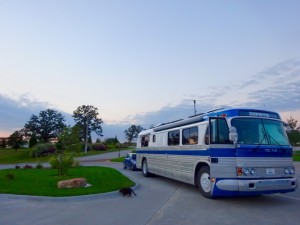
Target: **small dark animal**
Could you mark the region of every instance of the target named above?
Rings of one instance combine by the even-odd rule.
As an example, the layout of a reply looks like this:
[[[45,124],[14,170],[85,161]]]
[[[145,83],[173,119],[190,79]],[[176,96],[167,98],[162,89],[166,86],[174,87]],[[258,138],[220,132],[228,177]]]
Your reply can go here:
[[[123,194],[123,198],[125,196],[129,196],[127,197],[132,196],[133,193],[136,197],[137,196],[136,193],[131,189],[133,188],[122,188],[118,191]]]

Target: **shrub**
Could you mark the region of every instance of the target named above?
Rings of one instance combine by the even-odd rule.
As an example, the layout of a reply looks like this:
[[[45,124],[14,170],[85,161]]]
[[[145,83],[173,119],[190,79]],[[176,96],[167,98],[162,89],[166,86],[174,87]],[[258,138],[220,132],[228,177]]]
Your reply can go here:
[[[96,151],[105,151],[107,149],[106,145],[105,145],[101,143],[96,143],[92,145],[92,149]]]
[[[21,168],[18,164],[17,166],[16,164],[15,169],[20,169]]]
[[[6,176],[7,179],[12,180],[15,178],[15,175],[11,173],[7,173]]]
[[[72,167],[79,167],[80,165],[80,164],[79,160],[74,160],[74,163],[73,161]]]
[[[43,163],[38,162],[36,165],[36,169],[41,169],[45,167],[41,164]]]
[[[53,154],[56,152],[56,147],[52,144],[46,143],[48,144],[39,144],[30,151],[30,156],[33,157],[42,157]]]
[[[56,169],[58,169],[58,176],[63,176],[67,175],[68,169],[73,166],[74,162],[74,155],[72,154],[56,154],[56,155],[50,158],[49,162],[51,166],[51,168]]]
[[[33,167],[31,165],[27,164],[22,168],[27,169],[31,169]]]

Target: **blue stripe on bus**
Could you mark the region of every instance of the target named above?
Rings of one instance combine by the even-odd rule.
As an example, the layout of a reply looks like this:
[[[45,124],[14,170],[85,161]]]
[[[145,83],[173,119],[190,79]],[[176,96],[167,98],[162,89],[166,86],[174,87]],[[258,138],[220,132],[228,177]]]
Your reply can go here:
[[[199,156],[222,157],[292,157],[292,152],[291,148],[277,148],[273,147],[268,148],[264,147],[265,148],[242,147],[244,148],[239,148],[235,149],[231,148],[212,148],[205,150],[176,150],[172,149],[168,150],[153,150],[149,149],[145,150],[137,150],[136,153],[141,154],[156,154],[161,155],[165,154],[172,155]]]
[[[137,150],[136,153],[145,154],[160,154],[177,155],[183,155],[206,156],[210,156],[210,150],[153,150],[149,149],[147,150]]]

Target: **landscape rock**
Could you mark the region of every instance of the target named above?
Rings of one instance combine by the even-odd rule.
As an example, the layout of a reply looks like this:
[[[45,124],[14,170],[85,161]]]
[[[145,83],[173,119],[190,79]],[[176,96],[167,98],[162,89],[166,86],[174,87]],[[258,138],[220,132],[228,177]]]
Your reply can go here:
[[[59,181],[57,185],[59,189],[60,188],[76,188],[83,187],[87,185],[87,180],[84,178],[76,178],[72,179]]]

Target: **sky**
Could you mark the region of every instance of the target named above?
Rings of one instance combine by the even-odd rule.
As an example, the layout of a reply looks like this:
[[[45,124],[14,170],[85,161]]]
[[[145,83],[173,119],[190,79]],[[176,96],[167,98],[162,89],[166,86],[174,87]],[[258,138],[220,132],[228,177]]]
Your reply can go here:
[[[141,125],[145,128],[160,123],[187,117],[194,114],[194,99],[197,113],[204,112],[221,106],[258,108],[279,112],[283,120],[292,117],[298,120],[300,126],[300,1],[296,0],[227,0],[199,0],[195,1],[163,0],[100,0],[96,1],[88,0],[42,0],[0,0],[0,136],[6,136],[24,127],[32,114],[38,115],[40,111],[50,108],[62,112],[65,116],[68,124],[73,124],[72,115],[74,110],[81,105],[92,105],[98,108],[99,116],[103,121],[103,138],[114,137],[124,140],[124,130],[133,124]]]

